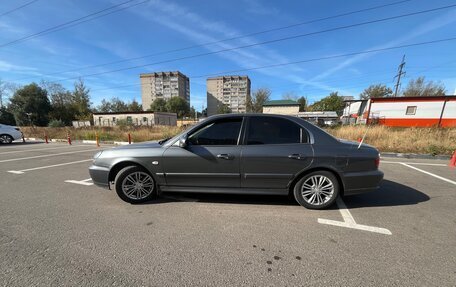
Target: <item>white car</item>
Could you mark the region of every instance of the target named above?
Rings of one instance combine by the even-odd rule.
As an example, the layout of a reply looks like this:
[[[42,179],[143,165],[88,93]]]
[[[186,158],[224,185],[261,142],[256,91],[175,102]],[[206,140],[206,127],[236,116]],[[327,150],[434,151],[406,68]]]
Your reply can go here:
[[[0,124],[0,143],[5,143],[9,144],[13,142],[15,140],[21,139],[22,137],[22,133],[18,127],[16,127],[8,125]]]

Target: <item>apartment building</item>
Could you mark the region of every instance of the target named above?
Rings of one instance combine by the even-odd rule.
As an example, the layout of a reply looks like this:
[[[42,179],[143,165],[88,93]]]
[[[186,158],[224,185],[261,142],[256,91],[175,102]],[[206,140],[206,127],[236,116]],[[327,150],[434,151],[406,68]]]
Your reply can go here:
[[[144,111],[148,110],[153,101],[158,98],[162,98],[166,100],[178,96],[184,98],[190,105],[190,85],[188,77],[178,71],[172,72],[159,72],[140,74],[142,101],[142,106]]]
[[[246,76],[220,76],[207,79],[207,110],[208,116],[219,113],[219,109],[224,105],[228,106],[233,113],[245,113],[247,103],[250,99],[250,88],[251,84],[250,79]]]

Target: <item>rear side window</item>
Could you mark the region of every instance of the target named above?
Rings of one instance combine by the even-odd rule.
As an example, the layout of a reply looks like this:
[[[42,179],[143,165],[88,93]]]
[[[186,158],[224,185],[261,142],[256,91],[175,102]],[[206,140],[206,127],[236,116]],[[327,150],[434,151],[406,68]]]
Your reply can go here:
[[[188,142],[193,145],[237,145],[242,122],[242,118],[237,118],[233,119],[229,119],[212,122],[193,133],[188,137]]]
[[[251,117],[249,123],[247,135],[247,145],[280,144],[308,143],[308,138],[307,133],[298,125],[295,123],[286,119],[270,117]]]

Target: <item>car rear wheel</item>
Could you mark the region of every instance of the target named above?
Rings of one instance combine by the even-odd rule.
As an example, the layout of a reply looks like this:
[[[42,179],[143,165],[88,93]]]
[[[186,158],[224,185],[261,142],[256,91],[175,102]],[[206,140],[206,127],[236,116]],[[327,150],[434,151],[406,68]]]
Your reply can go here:
[[[0,136],[0,143],[4,143],[8,144],[12,143],[14,139],[9,135],[5,134],[1,135]]]
[[[294,188],[294,195],[295,199],[300,205],[309,209],[323,209],[328,207],[334,203],[339,194],[340,188],[337,178],[331,172],[325,171],[316,171],[303,176],[296,184]]]
[[[147,201],[154,199],[157,195],[155,182],[152,176],[144,169],[138,166],[128,166],[119,171],[115,179],[115,188],[118,195],[121,199],[127,202],[132,203],[139,203]]]

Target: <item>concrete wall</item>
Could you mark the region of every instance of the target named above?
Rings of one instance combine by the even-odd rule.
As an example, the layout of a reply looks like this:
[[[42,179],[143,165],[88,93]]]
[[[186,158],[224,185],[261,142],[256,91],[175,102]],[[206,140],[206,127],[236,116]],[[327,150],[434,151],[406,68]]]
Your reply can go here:
[[[268,114],[273,114],[292,115],[297,115],[299,112],[299,106],[263,106],[263,113]]]
[[[155,113],[129,113],[121,114],[117,113],[95,114],[93,116],[93,121],[95,126],[116,126],[119,120],[124,121],[133,125],[138,126],[145,126],[162,125],[177,126],[177,115],[173,113],[161,113],[157,112]]]

